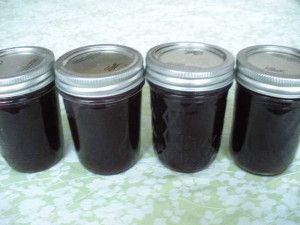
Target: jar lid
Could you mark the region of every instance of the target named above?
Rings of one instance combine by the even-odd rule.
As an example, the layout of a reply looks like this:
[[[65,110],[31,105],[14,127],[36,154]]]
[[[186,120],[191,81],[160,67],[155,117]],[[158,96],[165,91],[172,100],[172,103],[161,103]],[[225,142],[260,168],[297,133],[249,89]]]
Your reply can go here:
[[[45,48],[40,47],[29,46],[19,47],[11,48],[0,50],[0,98],[13,97],[18,96],[30,93],[38,90],[46,86],[50,83],[54,81],[53,65],[54,59],[54,54],[49,50]]]
[[[257,93],[263,94],[274,97],[283,98],[300,98],[300,50],[298,49],[288,47],[271,45],[258,45],[256,46],[249,47],[240,51],[237,56],[237,70],[238,68],[237,79],[238,83]]]
[[[148,81],[159,86],[170,89],[189,92],[202,91],[208,91],[218,89],[226,86],[232,83],[234,70],[234,58],[232,54],[225,49],[212,45],[196,42],[174,42],[172,43],[168,43],[156,46],[149,50],[146,59],[146,77]]]
[[[135,50],[126,46],[116,45],[92,45],[75,49],[65,54],[59,58],[55,64],[55,71],[57,76],[56,80],[56,84],[59,90],[70,95],[74,96],[91,98],[111,96],[123,93],[135,87],[144,82],[143,71],[143,60],[141,54]]]

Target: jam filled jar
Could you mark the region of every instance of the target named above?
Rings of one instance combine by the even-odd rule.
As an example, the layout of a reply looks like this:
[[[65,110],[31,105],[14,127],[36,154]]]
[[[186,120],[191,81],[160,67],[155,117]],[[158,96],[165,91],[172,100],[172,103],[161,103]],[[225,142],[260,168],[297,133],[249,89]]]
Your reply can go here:
[[[263,45],[249,47],[242,50],[238,53],[237,60],[237,85],[235,105],[234,120],[231,141],[231,150],[233,158],[238,166],[247,171],[255,174],[264,175],[274,175],[282,173],[291,163],[294,157],[299,144],[300,126],[300,50],[281,46]]]
[[[160,160],[165,166],[176,171],[189,173],[201,170],[208,166],[214,159],[219,149],[226,105],[227,94],[233,80],[234,66],[234,59],[231,53],[219,47],[202,43],[189,42],[165,43],[149,50],[146,60],[147,65],[146,72],[146,77],[149,83],[151,90],[152,123],[153,131],[153,144]]]
[[[79,48],[65,54],[58,59],[55,67],[57,78],[57,86],[63,98],[76,151],[83,166],[92,172],[105,175],[116,174],[126,170],[135,164],[139,155],[140,129],[140,112],[142,87],[144,83],[143,68],[143,60],[141,54],[131,48],[118,45],[93,45]]]
[[[57,94],[55,90],[53,66],[54,56],[50,50],[39,47],[18,47],[8,49],[0,50],[0,146],[1,154],[9,165],[14,169],[21,172],[36,172],[44,170],[52,166],[62,157],[63,151],[63,139],[60,114]]]

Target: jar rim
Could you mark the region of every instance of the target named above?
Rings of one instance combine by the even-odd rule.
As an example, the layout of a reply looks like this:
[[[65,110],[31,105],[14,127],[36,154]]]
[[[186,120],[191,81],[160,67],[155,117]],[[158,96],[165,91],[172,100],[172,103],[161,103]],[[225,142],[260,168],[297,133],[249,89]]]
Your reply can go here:
[[[53,65],[54,61],[54,56],[53,52],[48,49],[42,47],[34,46],[19,46],[21,47],[16,47],[4,49],[0,50],[0,97],[2,98],[13,97],[31,93],[40,89],[46,86],[54,81]]]
[[[100,44],[94,45],[84,46],[70,51],[61,56],[55,63],[56,83],[57,87],[60,91],[70,95],[81,97],[92,98],[111,96],[123,93],[137,86],[144,81],[143,72],[143,58],[139,52],[129,47],[120,45],[110,44]]]
[[[218,89],[226,86],[232,83],[234,71],[234,58],[232,54],[223,48],[217,46],[199,42],[172,42],[159,45],[152,48],[148,51],[146,59],[146,76],[147,80],[157,85],[170,89],[182,91],[188,91],[192,92],[197,91],[208,91]]]
[[[278,98],[300,98],[300,50],[298,49],[284,46],[272,45],[254,45],[241,50],[237,56],[237,74],[236,78],[237,82],[255,92]]]

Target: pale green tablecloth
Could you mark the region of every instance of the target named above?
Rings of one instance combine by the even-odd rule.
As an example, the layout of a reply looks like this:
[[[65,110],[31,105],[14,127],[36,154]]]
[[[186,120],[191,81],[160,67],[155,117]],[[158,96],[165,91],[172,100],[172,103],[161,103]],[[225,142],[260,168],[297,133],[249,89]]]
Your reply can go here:
[[[151,114],[149,106],[149,87],[145,85],[144,92],[142,118],[142,156],[138,163],[125,173],[113,176],[102,176],[91,174],[82,167],[76,156],[64,115],[64,120],[66,143],[66,155],[56,166],[44,172],[33,174],[23,174],[11,171],[0,156],[0,225],[15,224],[45,225],[52,224],[114,225],[151,224],[157,225],[176,224],[188,225],[193,224],[258,224],[300,224],[300,151],[290,168],[282,176],[272,177],[261,177],[242,172],[232,161],[228,153],[228,143],[232,116],[233,88],[229,96],[222,145],[217,158],[208,169],[194,174],[181,174],[168,170],[158,162],[151,145]],[[35,1],[0,1],[0,48],[21,45],[40,45],[52,49],[57,57],[66,51],[79,46],[97,43],[119,43],[134,47],[144,54],[150,47],[163,42],[181,40],[201,41],[220,45],[235,53],[243,47],[255,44],[270,43],[300,47],[300,4],[298,0],[250,1],[166,1],[162,3],[157,0],[151,2],[145,1],[101,1],[90,0],[66,2],[54,1],[49,2]]]

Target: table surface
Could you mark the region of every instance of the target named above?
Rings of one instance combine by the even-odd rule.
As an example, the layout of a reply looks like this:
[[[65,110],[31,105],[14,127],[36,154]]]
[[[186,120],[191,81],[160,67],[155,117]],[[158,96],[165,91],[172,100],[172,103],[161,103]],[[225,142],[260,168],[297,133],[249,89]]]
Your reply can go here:
[[[280,176],[270,177],[255,176],[242,171],[233,163],[228,153],[228,146],[231,124],[234,87],[230,91],[221,148],[217,158],[208,169],[192,174],[183,174],[170,171],[159,163],[151,145],[151,112],[149,106],[149,88],[147,84],[143,91],[141,151],[142,155],[138,163],[128,171],[118,175],[110,176],[95,175],[85,170],[78,161],[74,149],[64,111],[62,111],[66,144],[66,154],[58,164],[46,171],[34,174],[23,174],[12,171],[0,157],[0,224],[27,224],[36,225],[59,224],[113,225],[152,224],[156,225],[177,224],[258,224],[300,224],[300,151],[289,169]],[[202,1],[192,0],[186,1],[172,0],[134,0],[130,1],[122,0],[52,1],[32,0],[28,1],[0,0],[0,48],[4,48],[23,45],[38,45],[52,49],[57,57],[69,50],[86,45],[100,43],[116,43],[134,47],[144,55],[149,48],[161,43],[173,41],[199,41],[219,45],[235,54],[244,47],[257,44],[276,44],[300,48],[300,0],[276,0],[248,1],[244,0]]]

